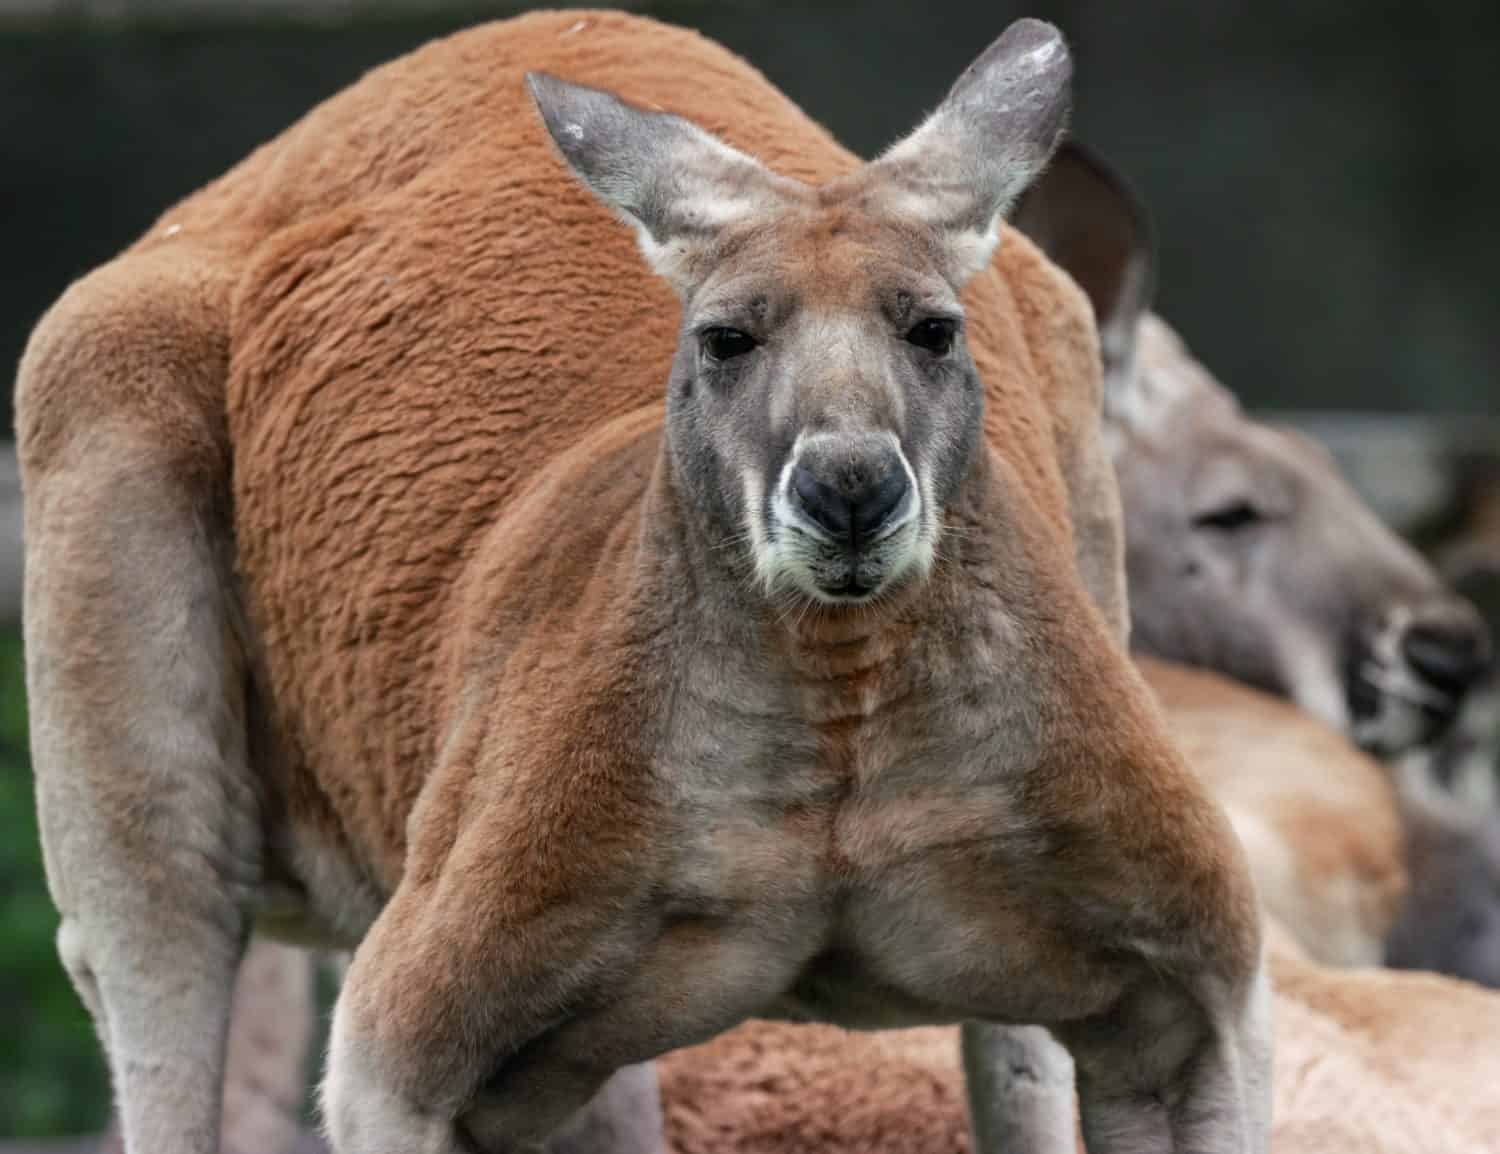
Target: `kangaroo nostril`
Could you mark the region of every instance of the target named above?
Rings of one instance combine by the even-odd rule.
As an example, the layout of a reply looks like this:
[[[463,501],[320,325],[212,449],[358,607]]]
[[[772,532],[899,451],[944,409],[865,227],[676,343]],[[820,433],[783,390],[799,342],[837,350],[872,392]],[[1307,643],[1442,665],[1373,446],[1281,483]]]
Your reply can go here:
[[[1483,623],[1473,614],[1458,612],[1444,612],[1438,614],[1419,616],[1406,629],[1401,642],[1403,655],[1415,671],[1428,681],[1452,692],[1463,692],[1486,671],[1490,657],[1489,637]]]
[[[794,468],[791,479],[792,488],[803,512],[822,528],[834,536],[845,537],[851,535],[853,510],[850,503],[836,488],[821,481],[807,468],[799,465]]]
[[[869,536],[880,529],[892,516],[905,497],[909,486],[905,469],[898,463],[855,501],[853,517],[855,537]]]

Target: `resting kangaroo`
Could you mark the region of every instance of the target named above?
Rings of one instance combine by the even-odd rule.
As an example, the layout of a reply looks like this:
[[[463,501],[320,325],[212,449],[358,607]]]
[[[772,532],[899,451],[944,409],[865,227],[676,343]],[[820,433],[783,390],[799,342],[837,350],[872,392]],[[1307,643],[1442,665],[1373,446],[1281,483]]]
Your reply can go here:
[[[1116,174],[1071,142],[1016,207],[1013,222],[1074,276],[1098,312],[1104,361],[1106,416],[1125,518],[1133,649],[1159,657],[1204,666],[1284,696],[1384,756],[1439,738],[1489,663],[1490,645],[1483,619],[1356,496],[1321,446],[1297,433],[1249,420],[1230,393],[1196,362],[1167,324],[1149,311],[1155,275],[1150,230],[1144,208]]]
[[[1098,158],[1069,141],[1022,198],[1012,218],[1085,288],[1097,313],[1104,356],[1107,423],[1125,514],[1133,647],[1138,651],[1209,667],[1280,693],[1384,755],[1402,755],[1396,768],[1412,889],[1385,952],[1386,960],[1500,985],[1500,833],[1491,804],[1454,803],[1431,764],[1460,708],[1492,667],[1490,639],[1482,617],[1357,497],[1319,446],[1249,418],[1161,319],[1149,313],[1155,259],[1147,213],[1127,185]],[[1321,739],[1326,770],[1345,784],[1358,772],[1356,755]],[[1344,955],[1308,944],[1325,960]],[[1245,753],[1265,767],[1264,751]],[[1301,773],[1298,758],[1281,772]],[[1475,700],[1463,716],[1476,721]]]
[[[1072,1050],[1092,1151],[1259,1151],[1266,1147],[1270,1033],[1254,892],[1227,820],[1177,756],[1125,652],[1118,505],[1098,425],[1098,354],[1085,299],[1029,245],[997,221],[1047,159],[1066,113],[1069,53],[1049,25],[1019,21],[981,56],[916,132],[862,167],[749,67],[696,36],[614,13],[529,16],[448,38],[371,74],[162,218],[130,251],[77,283],[37,326],[19,371],[17,405],[28,536],[26,625],[39,808],[64,960],[104,1037],[130,1154],[202,1154],[216,1146],[224,1035],[234,971],[251,923],[356,950],[335,1014],[322,1107],[338,1152],[509,1150],[595,1124],[577,1114],[615,1072],[763,1013],[868,1025],[959,1019],[1046,1025]],[[1007,1050],[1003,1029],[968,1032],[980,1093]]]

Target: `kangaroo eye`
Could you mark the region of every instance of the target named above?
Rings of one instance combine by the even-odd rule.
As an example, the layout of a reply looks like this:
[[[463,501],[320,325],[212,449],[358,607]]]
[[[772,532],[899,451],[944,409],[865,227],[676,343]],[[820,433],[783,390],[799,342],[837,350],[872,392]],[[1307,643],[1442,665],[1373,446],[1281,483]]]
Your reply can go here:
[[[1225,532],[1233,532],[1244,529],[1261,522],[1265,519],[1263,514],[1246,499],[1235,499],[1221,506],[1196,515],[1192,518],[1192,523],[1195,528],[1209,529]]]
[[[705,330],[701,335],[701,346],[706,355],[715,361],[726,361],[745,355],[754,349],[758,342],[750,335],[742,331],[727,327],[715,327]]]
[[[906,333],[905,340],[936,355],[945,355],[951,349],[957,325],[953,321],[939,318],[930,318],[919,322]]]

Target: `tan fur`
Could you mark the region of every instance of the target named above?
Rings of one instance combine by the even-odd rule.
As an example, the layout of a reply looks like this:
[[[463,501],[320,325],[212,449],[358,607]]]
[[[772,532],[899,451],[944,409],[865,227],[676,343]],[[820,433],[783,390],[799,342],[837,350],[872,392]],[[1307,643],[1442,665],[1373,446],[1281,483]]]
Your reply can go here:
[[[1246,848],[1263,905],[1315,959],[1332,966],[1377,964],[1406,892],[1405,837],[1396,794],[1383,767],[1334,730],[1287,703],[1214,674],[1140,656],[1136,662],[1161,703],[1171,732],[1187,760],[1227,811]]]
[[[1500,1103],[1493,1090],[1500,1072],[1493,1040],[1500,1031],[1500,994],[1436,975],[1330,969],[1301,958],[1283,934],[1271,946],[1278,1026],[1272,1154],[1488,1154],[1500,1136]],[[753,1022],[700,1047],[671,1054],[660,1062],[668,1140],[674,1154],[966,1154],[971,1148],[959,1068],[957,1030],[934,1028],[870,1035],[825,1028]]]
[[[853,1022],[966,1018],[1054,1021],[1077,1053],[1102,1143],[1131,1152],[1162,1141],[1249,1154],[1263,1129],[1264,1009],[1254,897],[1230,827],[1176,754],[1122,649],[1118,517],[1097,434],[1098,356],[1082,296],[1015,234],[964,291],[968,345],[987,389],[986,441],[947,510],[946,557],[873,610],[723,616],[660,429],[679,307],[642,269],[626,231],[567,177],[522,88],[522,69],[547,70],[689,115],[786,176],[828,184],[806,195],[803,214],[730,233],[739,255],[818,253],[772,261],[778,286],[813,309],[837,307],[897,244],[854,161],[750,68],[701,38],[617,14],[541,14],[460,34],[375,71],[164,217],[125,255],[76,284],[37,328],[18,379],[18,422],[29,519],[28,640],[41,807],[65,959],[106,1034],[133,1154],[209,1149],[228,989],[248,915],[359,947],[340,1001],[325,1100],[340,1151],[469,1149],[540,1140],[617,1069],[771,1009]],[[164,1015],[178,973],[181,1026]]]

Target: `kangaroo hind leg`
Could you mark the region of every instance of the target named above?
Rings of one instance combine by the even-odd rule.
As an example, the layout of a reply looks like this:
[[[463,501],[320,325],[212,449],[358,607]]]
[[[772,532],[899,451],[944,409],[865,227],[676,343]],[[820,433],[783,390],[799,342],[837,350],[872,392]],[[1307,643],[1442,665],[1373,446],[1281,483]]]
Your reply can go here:
[[[236,631],[224,473],[215,469],[211,416],[195,434],[192,414],[206,377],[224,366],[212,336],[192,345],[182,335],[202,297],[177,310],[150,263],[136,267],[127,258],[76,285],[41,323],[22,363],[17,392],[18,431],[25,491],[27,679],[38,807],[49,886],[62,917],[58,948],[107,1049],[128,1154],[213,1154],[219,1147],[224,1052],[232,991],[261,867],[261,800],[247,760],[244,718],[244,660]]]

